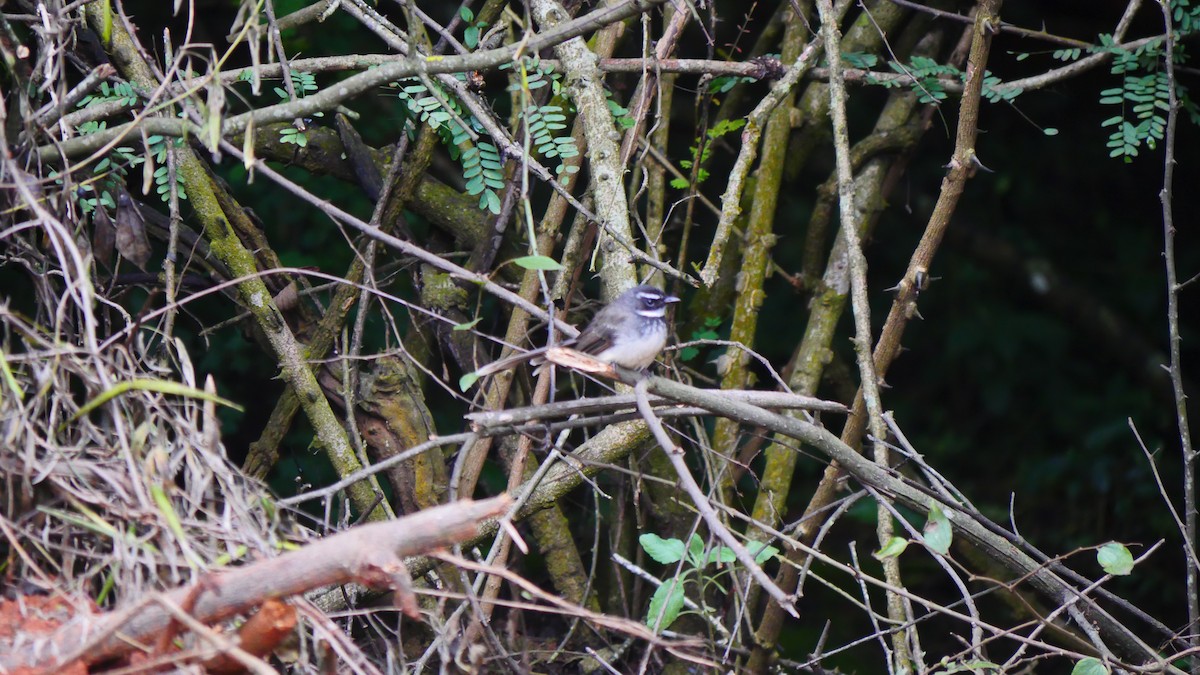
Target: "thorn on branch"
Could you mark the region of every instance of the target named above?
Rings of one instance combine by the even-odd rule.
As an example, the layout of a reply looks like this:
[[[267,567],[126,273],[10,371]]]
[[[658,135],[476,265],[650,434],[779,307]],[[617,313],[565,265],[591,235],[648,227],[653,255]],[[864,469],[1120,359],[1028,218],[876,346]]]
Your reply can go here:
[[[995,173],[994,171],[982,164],[977,155],[972,152],[971,159],[971,163],[973,167],[984,171],[990,173]]]
[[[915,270],[913,276],[913,286],[917,294],[927,289],[930,282],[930,278],[925,268],[921,267]]]

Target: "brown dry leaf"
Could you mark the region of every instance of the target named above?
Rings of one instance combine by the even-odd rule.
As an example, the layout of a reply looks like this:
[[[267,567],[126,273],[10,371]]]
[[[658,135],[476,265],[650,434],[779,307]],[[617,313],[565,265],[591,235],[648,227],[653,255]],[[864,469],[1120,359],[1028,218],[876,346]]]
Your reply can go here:
[[[300,297],[295,282],[291,282],[276,294],[273,299],[278,309],[282,312],[288,312],[293,310],[299,305]]]
[[[151,252],[150,244],[146,235],[143,217],[127,193],[122,192],[119,196],[116,214],[116,247],[121,256],[131,261],[139,268],[145,271]]]
[[[92,246],[94,258],[106,267],[111,268],[113,263],[113,254],[116,244],[116,226],[106,209],[98,204],[92,215],[93,229]]]

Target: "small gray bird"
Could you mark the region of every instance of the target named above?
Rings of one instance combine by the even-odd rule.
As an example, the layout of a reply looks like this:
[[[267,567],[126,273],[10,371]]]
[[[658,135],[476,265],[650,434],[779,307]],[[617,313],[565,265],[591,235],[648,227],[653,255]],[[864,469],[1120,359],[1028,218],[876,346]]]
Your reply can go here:
[[[639,285],[624,292],[598,313],[577,338],[561,344],[592,356],[603,362],[634,370],[645,370],[665,348],[668,332],[666,313],[667,305],[681,300],[652,286]],[[546,352],[548,348],[541,348],[488,364],[474,373],[481,377],[513,367],[522,362],[535,359]]]
[[[668,325],[665,317],[667,304],[679,302],[679,298],[648,285],[640,285],[626,291],[599,312],[575,340],[565,345],[592,356],[601,361],[633,370],[645,370],[665,347],[668,331]]]

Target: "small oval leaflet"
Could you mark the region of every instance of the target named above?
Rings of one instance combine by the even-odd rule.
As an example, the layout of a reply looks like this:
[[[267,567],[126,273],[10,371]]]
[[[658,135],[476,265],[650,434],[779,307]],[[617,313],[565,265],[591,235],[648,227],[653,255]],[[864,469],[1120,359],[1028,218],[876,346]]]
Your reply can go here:
[[[685,554],[685,544],[677,538],[664,539],[653,533],[647,533],[639,536],[639,543],[651,558],[662,564],[672,564],[682,560]]]
[[[464,375],[460,378],[459,383],[460,391],[465,391],[469,388],[479,379],[479,375],[475,371]]]
[[[1071,675],[1109,675],[1110,671],[1102,662],[1093,657],[1086,657],[1077,662],[1071,671]]]
[[[525,269],[547,271],[559,271],[563,269],[562,265],[558,261],[546,256],[534,255],[516,258],[512,262]]]
[[[930,549],[942,555],[947,555],[952,539],[952,529],[949,519],[938,505],[933,504],[930,509],[928,517],[923,529],[923,537],[926,544]]]
[[[885,546],[872,555],[877,559],[882,560],[886,558],[894,558],[899,556],[907,548],[908,542],[906,539],[899,537],[892,537]]]
[[[679,578],[669,578],[662,583],[652,596],[646,616],[646,625],[657,633],[669,627],[680,614],[684,604],[683,580]]]
[[[1097,553],[1097,560],[1106,573],[1119,576],[1129,575],[1133,568],[1133,558],[1127,547],[1119,543],[1111,542],[1100,547]]]

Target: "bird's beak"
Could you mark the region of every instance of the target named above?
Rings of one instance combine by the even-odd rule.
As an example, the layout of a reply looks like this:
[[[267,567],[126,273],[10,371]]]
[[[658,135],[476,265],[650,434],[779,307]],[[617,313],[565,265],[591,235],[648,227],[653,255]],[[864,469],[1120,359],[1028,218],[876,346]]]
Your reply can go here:
[[[663,298],[663,302],[667,304],[675,303],[680,302],[680,298],[675,296],[668,295]]]

